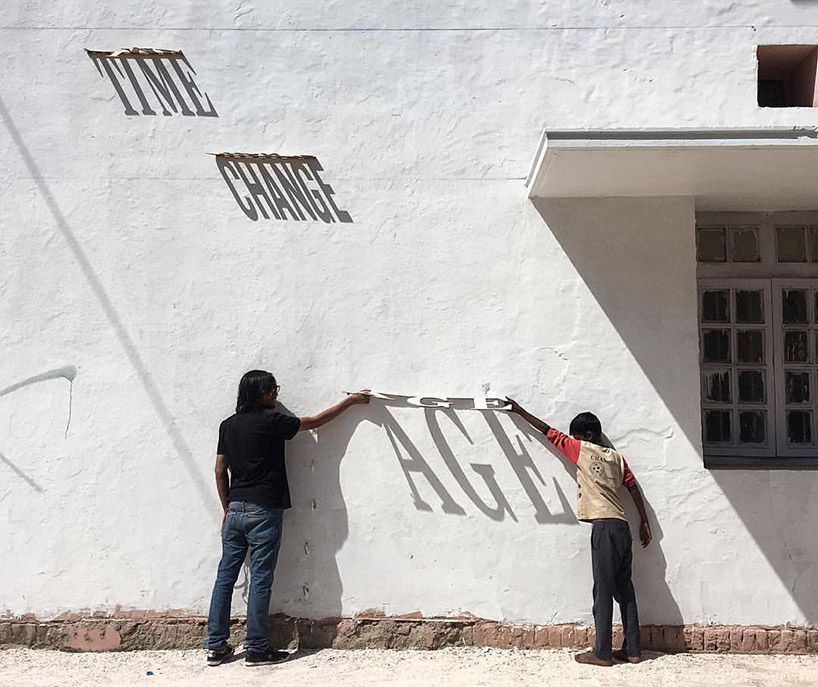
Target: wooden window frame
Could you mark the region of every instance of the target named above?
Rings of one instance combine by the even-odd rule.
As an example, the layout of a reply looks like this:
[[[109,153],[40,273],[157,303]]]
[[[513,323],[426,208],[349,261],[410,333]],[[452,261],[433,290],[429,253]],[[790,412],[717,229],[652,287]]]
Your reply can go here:
[[[727,258],[726,262],[698,263],[697,278],[699,357],[700,414],[705,468],[713,469],[818,469],[818,329],[818,317],[815,312],[815,299],[818,295],[818,262],[811,262],[809,230],[807,234],[807,263],[778,263],[776,226],[818,226],[818,212],[752,213],[697,213],[697,242],[699,227],[725,227]],[[736,290],[762,290],[764,295],[765,362],[753,369],[764,369],[766,398],[763,405],[751,405],[755,409],[764,409],[766,413],[766,444],[761,447],[738,443],[739,430],[738,413],[748,404],[738,403],[738,372],[744,367],[737,362],[736,331],[745,327],[735,322],[735,294]],[[795,447],[787,443],[787,422],[785,398],[785,369],[810,370],[810,402],[803,405],[812,412],[811,424],[812,442],[809,447]],[[784,363],[784,335],[782,289],[809,289],[808,322],[802,328],[808,330],[810,363]],[[730,262],[730,227],[758,226],[759,262]],[[732,359],[730,364],[704,363],[702,342],[703,330],[710,328],[729,328]],[[729,445],[706,444],[705,438],[705,412],[710,408],[730,409],[733,438]],[[730,322],[723,325],[703,322],[702,293],[715,290],[729,291]],[[706,399],[705,374],[719,369],[731,370],[731,404],[713,403]]]

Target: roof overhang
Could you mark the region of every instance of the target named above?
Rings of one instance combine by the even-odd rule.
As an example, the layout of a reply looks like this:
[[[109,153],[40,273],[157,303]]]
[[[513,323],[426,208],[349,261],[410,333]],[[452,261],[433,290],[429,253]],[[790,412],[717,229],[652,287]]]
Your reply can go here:
[[[791,128],[769,127],[750,129],[712,129],[570,130],[544,131],[527,184],[529,197],[535,199],[588,197],[659,197],[676,196],[693,197],[699,210],[813,210],[818,208],[818,130],[814,128]]]

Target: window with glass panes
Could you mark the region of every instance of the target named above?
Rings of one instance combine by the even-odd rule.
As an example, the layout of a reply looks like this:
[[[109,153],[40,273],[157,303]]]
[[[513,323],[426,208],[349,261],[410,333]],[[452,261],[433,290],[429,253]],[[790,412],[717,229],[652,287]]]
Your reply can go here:
[[[799,464],[818,463],[818,213],[702,213],[697,216],[698,298],[702,435],[705,458],[718,459],[713,465],[728,466],[746,459],[759,463],[786,464],[793,459]]]

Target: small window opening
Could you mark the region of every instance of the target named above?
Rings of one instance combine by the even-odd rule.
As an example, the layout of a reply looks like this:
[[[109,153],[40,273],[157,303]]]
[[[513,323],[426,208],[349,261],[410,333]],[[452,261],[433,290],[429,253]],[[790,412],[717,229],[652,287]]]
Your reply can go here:
[[[816,75],[818,71],[818,45],[763,45],[757,47],[758,75],[758,106],[763,107],[818,107],[818,89],[816,89]]]

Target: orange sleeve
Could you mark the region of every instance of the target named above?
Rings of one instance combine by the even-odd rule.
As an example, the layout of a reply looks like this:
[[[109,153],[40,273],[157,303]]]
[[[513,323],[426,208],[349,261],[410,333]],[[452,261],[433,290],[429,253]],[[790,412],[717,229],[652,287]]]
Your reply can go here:
[[[581,446],[581,442],[571,437],[552,427],[547,431],[546,436],[551,443],[567,458],[574,463],[578,462]]]
[[[636,485],[635,478],[626,461],[623,456],[623,485],[628,488]]]

